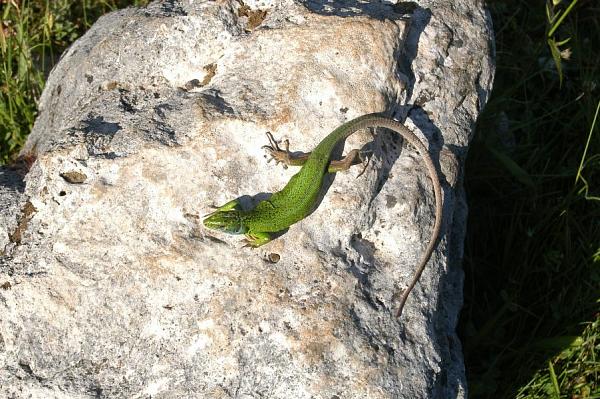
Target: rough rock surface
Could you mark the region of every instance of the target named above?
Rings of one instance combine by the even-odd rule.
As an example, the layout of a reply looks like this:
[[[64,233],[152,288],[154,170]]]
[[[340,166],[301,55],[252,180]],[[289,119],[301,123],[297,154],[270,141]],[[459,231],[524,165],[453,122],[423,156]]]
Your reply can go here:
[[[23,155],[38,154],[28,173],[6,167],[0,169],[0,398],[465,398],[466,388],[461,347],[454,330],[462,301],[461,261],[466,212],[461,170],[474,123],[490,92],[493,68],[490,19],[479,0],[421,0],[416,3],[266,0],[261,2],[172,0],[155,2],[143,9],[126,9],[103,17],[65,53],[51,74],[40,102],[40,114]],[[384,112],[401,120],[421,137],[440,166],[445,197],[443,238],[399,320],[394,317],[398,291],[406,287],[430,235],[434,208],[431,184],[419,155],[391,133],[378,131],[373,141],[367,131],[349,138],[345,150],[367,144],[373,157],[364,175],[357,180],[358,170],[338,174],[329,181],[319,209],[270,244],[257,250],[241,248],[240,237],[205,231],[200,218],[214,206],[244,195],[247,204],[281,188],[295,171],[266,164],[262,150],[266,131],[291,141],[293,149],[308,150],[342,122],[369,112]]]

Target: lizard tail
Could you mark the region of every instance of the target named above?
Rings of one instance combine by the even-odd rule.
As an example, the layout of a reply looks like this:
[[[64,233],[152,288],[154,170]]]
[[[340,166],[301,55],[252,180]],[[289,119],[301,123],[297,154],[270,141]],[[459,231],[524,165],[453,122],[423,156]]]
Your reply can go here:
[[[413,276],[408,285],[401,295],[399,305],[396,316],[400,317],[409,296],[411,292],[419,280],[431,256],[437,245],[441,230],[443,205],[442,198],[441,186],[437,170],[424,144],[407,127],[396,121],[374,114],[369,114],[348,122],[344,129],[346,137],[356,131],[366,128],[372,128],[381,127],[389,129],[399,134],[420,153],[428,171],[430,179],[432,180],[436,206],[435,215],[435,221],[430,240]]]

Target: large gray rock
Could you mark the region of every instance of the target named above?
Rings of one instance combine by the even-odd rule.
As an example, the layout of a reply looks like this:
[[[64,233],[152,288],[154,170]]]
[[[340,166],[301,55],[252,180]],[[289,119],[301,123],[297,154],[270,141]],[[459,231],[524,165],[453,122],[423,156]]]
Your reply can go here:
[[[66,52],[51,74],[40,102],[40,114],[23,154],[32,164],[23,181],[23,169],[0,168],[0,398],[465,398],[466,385],[460,344],[454,331],[463,296],[461,263],[466,211],[461,171],[474,122],[489,94],[493,71],[490,20],[479,1],[461,0],[380,3],[273,0],[260,2],[171,0],[156,2],[144,9],[127,9],[103,17]],[[201,215],[235,197],[278,191],[295,171],[266,164],[262,150],[266,131],[291,140],[293,149],[308,150],[342,122],[369,112],[383,112],[404,121],[427,145],[440,166],[445,193],[443,238],[399,320],[395,316],[398,292],[405,288],[430,237],[434,207],[431,183],[419,155],[391,133],[377,131],[371,164],[358,180],[359,168],[335,176],[316,211],[273,242],[256,250],[241,248],[241,238],[204,230]],[[372,140],[366,132],[349,138],[346,148],[359,147]]]

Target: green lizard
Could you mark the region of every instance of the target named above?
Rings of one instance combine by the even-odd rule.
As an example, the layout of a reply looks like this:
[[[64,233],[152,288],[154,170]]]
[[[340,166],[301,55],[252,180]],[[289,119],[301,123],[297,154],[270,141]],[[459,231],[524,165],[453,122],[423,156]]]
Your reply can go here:
[[[295,156],[289,152],[289,142],[285,142],[285,150],[281,150],[269,133],[270,146],[264,146],[275,160],[287,165],[302,166],[299,172],[293,176],[282,190],[273,194],[269,199],[259,202],[253,210],[243,210],[237,200],[233,200],[218,208],[203,220],[203,224],[208,228],[232,234],[244,234],[246,238],[246,246],[258,247],[271,241],[275,235],[301,220],[311,213],[317,204],[319,194],[326,174],[346,170],[355,163],[359,155],[358,149],[353,150],[340,161],[331,161],[333,149],[341,141],[360,129],[381,127],[389,129],[399,134],[421,154],[433,183],[436,205],[435,222],[430,240],[414,275],[406,290],[401,295],[399,309],[396,315],[399,317],[409,294],[419,279],[437,243],[441,228],[442,208],[442,195],[438,174],[426,148],[416,136],[403,125],[395,121],[376,114],[368,114],[349,121],[337,128],[322,140],[311,153]]]

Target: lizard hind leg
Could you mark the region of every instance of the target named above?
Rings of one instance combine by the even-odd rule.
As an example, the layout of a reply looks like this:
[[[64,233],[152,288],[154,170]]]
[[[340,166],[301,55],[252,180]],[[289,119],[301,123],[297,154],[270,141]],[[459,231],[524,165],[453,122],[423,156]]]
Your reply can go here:
[[[348,170],[351,166],[359,164],[364,164],[363,170],[361,172],[357,177],[357,178],[361,176],[365,171],[369,164],[371,158],[367,158],[366,164],[364,161],[363,154],[366,153],[356,149],[352,149],[343,159],[339,160],[331,161],[328,168],[328,173],[334,173],[342,171]]]
[[[286,169],[289,166],[302,166],[309,157],[310,153],[295,154],[289,151],[289,140],[283,141],[285,149],[282,149],[279,145],[280,141],[277,141],[269,131],[266,134],[270,144],[262,146],[267,152],[270,157],[267,162],[274,160],[276,164],[282,163]]]

